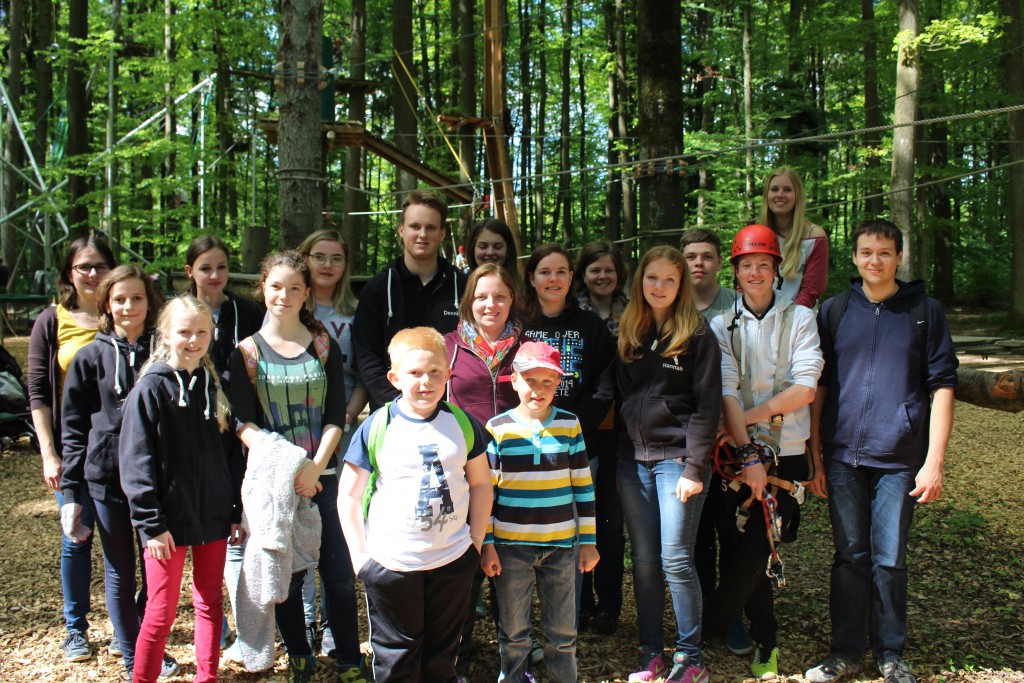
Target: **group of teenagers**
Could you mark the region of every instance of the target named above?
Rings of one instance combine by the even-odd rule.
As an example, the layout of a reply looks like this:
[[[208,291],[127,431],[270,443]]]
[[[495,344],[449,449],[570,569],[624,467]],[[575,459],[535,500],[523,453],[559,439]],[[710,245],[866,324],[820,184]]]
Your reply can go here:
[[[192,548],[196,681],[214,681],[228,629],[221,596],[226,583],[238,637],[225,654],[255,672],[272,666],[276,625],[288,656],[290,681],[312,681],[319,653],[333,657],[337,681],[468,681],[481,589],[489,581],[502,681],[533,681],[541,663],[549,682],[577,682],[577,633],[584,628],[611,635],[620,619],[627,531],[631,553],[639,663],[628,681],[708,682],[702,644],[721,637],[735,654],[753,653],[752,675],[765,680],[779,675],[780,639],[772,592],[785,582],[778,543],[795,540],[806,490],[828,499],[835,549],[831,578],[832,651],[804,674],[811,683],[835,682],[858,675],[867,642],[887,683],[914,683],[905,661],[908,533],[914,505],[938,498],[952,422],[957,363],[946,318],[921,283],[895,279],[903,248],[900,230],[885,220],[865,221],[850,236],[858,276],[849,289],[819,305],[828,271],[828,238],[805,218],[801,178],[788,168],[767,176],[760,221],[737,232],[729,252],[736,288],[719,285],[723,246],[713,230],[688,230],[677,247],[656,246],[641,257],[630,285],[623,259],[609,242],[587,244],[574,260],[558,243],[537,246],[520,272],[512,231],[494,218],[478,222],[466,243],[467,274],[440,255],[449,212],[442,198],[417,190],[404,198],[398,230],[404,252],[353,296],[349,282],[349,248],[335,231],[313,232],[296,250],[271,253],[260,266],[257,302],[227,291],[229,248],[215,236],[196,237],[185,254],[189,291],[163,305],[150,277],[134,265],[116,266],[110,249],[96,237],[73,241],[60,272],[60,303],[39,315],[30,340],[28,386],[47,481],[61,509],[66,658],[88,660],[90,541],[96,528],[103,545],[106,602],[128,677],[147,682],[179,671],[164,649],[175,618],[186,553]],[[373,673],[361,666],[354,578],[365,590]],[[666,583],[677,630],[666,652],[664,625]],[[136,587],[136,552],[140,553],[142,585]],[[541,605],[535,626],[534,589]]]

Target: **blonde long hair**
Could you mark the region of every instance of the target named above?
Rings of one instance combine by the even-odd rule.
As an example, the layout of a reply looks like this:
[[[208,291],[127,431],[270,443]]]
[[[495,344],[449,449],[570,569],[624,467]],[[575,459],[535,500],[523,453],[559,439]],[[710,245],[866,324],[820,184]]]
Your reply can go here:
[[[630,299],[621,319],[618,343],[619,353],[622,360],[627,363],[637,360],[641,357],[639,350],[645,343],[648,332],[654,324],[654,317],[650,306],[644,297],[643,282],[647,267],[656,260],[664,260],[680,270],[680,289],[672,311],[659,332],[658,341],[664,343],[664,350],[659,354],[666,359],[686,353],[690,338],[695,334],[702,333],[703,317],[693,302],[690,285],[686,277],[687,269],[682,252],[672,246],[657,246],[650,249],[641,259],[631,286]]]
[[[336,283],[332,296],[332,303],[337,313],[341,315],[354,315],[357,303],[357,299],[351,289],[350,278],[351,255],[349,247],[336,230],[323,229],[312,233],[303,240],[296,250],[307,260],[314,245],[320,241],[329,241],[339,244],[346,260],[345,268],[340,280]],[[311,306],[315,312],[316,305],[315,296],[310,296]]]
[[[191,295],[185,294],[170,300],[162,309],[156,322],[157,344],[149,359],[141,369],[139,377],[145,376],[156,362],[168,361],[170,354],[166,341],[173,316],[184,311],[191,312],[197,315],[204,316],[210,321],[210,329],[213,330],[213,316],[208,306]],[[218,375],[207,351],[200,362],[212,379],[216,389],[216,412],[220,431],[225,432],[229,427],[230,405],[222,389]]]
[[[774,214],[770,211],[768,203],[768,195],[771,182],[776,176],[784,175],[792,182],[795,196],[794,206],[789,236],[784,238],[782,253],[783,259],[780,271],[780,275],[784,278],[791,279],[797,275],[800,263],[801,243],[812,224],[806,220],[805,195],[801,178],[797,171],[787,167],[781,167],[771,171],[765,178],[759,224],[769,226],[779,235],[779,229]]]

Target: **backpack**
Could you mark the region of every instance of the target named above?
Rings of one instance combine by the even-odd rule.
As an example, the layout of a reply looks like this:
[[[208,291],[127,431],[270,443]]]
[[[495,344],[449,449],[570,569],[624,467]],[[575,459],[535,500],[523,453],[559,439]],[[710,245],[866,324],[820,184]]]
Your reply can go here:
[[[393,401],[388,401],[383,407],[374,413],[370,426],[367,441],[367,450],[370,464],[372,468],[371,473],[362,497],[363,519],[367,520],[370,503],[376,489],[376,484],[379,474],[379,469],[377,463],[377,455],[383,445],[386,431],[391,419],[390,411]],[[475,444],[475,437],[471,422],[465,411],[449,402],[445,402],[455,418],[461,430],[467,446],[467,452],[472,451]]]
[[[14,357],[4,347],[0,346],[0,413],[18,414],[27,412],[29,408],[29,401],[27,391],[22,379],[22,370]]]
[[[252,385],[255,386],[257,369],[259,360],[257,347],[252,336],[250,336],[239,342],[237,346],[245,361],[246,368],[246,372]],[[322,332],[313,334],[313,340],[317,356],[322,366],[326,368],[327,358],[330,346],[330,339],[326,332]]]
[[[928,336],[927,297],[922,291],[915,295],[911,305],[911,318],[915,325],[916,339],[922,358],[926,358],[926,344]],[[834,348],[840,323],[844,315],[853,289],[847,289],[834,297],[828,313],[827,324],[827,330],[831,344]]]

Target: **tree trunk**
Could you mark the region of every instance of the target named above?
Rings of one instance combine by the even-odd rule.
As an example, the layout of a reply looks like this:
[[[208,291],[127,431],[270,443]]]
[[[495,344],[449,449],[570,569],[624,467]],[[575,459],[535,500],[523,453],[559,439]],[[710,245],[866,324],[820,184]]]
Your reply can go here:
[[[962,367],[957,371],[958,379],[956,390],[956,399],[980,407],[1015,413],[1024,410],[1024,369],[1018,368],[996,372]]]
[[[752,59],[751,52],[752,30],[752,9],[750,0],[743,3],[743,35],[742,39],[743,59],[743,102],[745,143],[747,147],[745,158],[745,191],[747,215],[752,217],[754,213],[754,195],[755,197],[753,162],[753,130]]]
[[[877,33],[874,15],[874,0],[862,0],[862,17],[864,32],[863,54],[864,58],[864,125],[869,128],[881,126],[882,122],[878,91],[877,70]],[[865,133],[864,144],[867,149],[865,195],[881,194],[881,183],[876,178],[881,163],[877,153],[881,145],[881,133]],[[882,195],[867,200],[865,210],[868,216],[876,216],[882,213],[884,203]]]
[[[458,0],[459,20],[459,44],[458,48],[459,66],[461,75],[459,85],[459,111],[463,116],[474,117],[479,115],[477,97],[477,64],[476,37],[478,30],[476,26],[475,3],[471,0]],[[477,131],[472,127],[463,127],[459,132],[459,157],[461,164],[459,179],[463,183],[471,183],[476,172],[476,149]],[[467,235],[473,221],[472,212],[464,212],[466,217],[462,233]]]
[[[87,91],[88,67],[84,54],[88,37],[88,0],[69,0],[68,38],[71,55],[69,59],[67,73],[67,90],[68,134],[66,149],[70,170],[68,189],[69,197],[68,224],[71,232],[70,239],[87,234],[89,230],[89,212],[85,197],[89,191],[89,177],[85,171],[90,149],[88,134],[89,110],[89,100]]]
[[[168,149],[173,147],[176,132],[176,118],[173,100],[173,66],[176,56],[176,49],[172,36],[171,24],[174,8],[172,0],[164,0],[164,60],[167,73],[164,85],[164,135]],[[161,219],[162,235],[166,237],[177,232],[177,219],[174,212],[178,205],[178,195],[170,190],[176,167],[176,154],[169,150],[164,157],[162,170],[163,178],[161,201]],[[147,241],[143,245],[142,253],[148,259],[152,259],[154,255],[152,242]]]
[[[623,174],[621,169],[613,168],[609,172],[606,186],[604,234],[605,239],[616,240],[621,237],[622,182]],[[607,155],[607,164],[612,165],[616,164],[618,157],[617,147],[619,143],[617,133],[618,99],[619,95],[616,70],[609,70],[607,80],[609,109]],[[602,6],[605,29],[605,40],[608,53],[614,63],[616,56],[616,10],[614,0],[604,0]]]
[[[322,228],[323,148],[320,131],[320,95],[316,86],[322,57],[323,3],[315,0],[282,0],[280,18],[280,41],[277,58],[283,69],[283,85],[278,91],[280,98],[280,120],[278,130],[279,158],[280,219],[281,239],[286,247],[296,247],[306,235]]]
[[[890,212],[892,220],[901,230],[904,239],[902,264],[898,271],[899,277],[909,280],[916,268],[914,261],[917,246],[914,242],[913,228],[914,210],[913,202],[914,162],[916,132],[914,126],[905,126],[893,130],[893,156],[890,188],[893,193],[890,197]],[[906,39],[900,42],[897,59],[896,90],[894,122],[897,126],[915,121],[918,106],[919,62],[919,53],[907,47],[905,41],[917,37],[919,30],[919,9],[917,0],[898,0],[900,34]]]
[[[414,158],[419,156],[417,149],[418,130],[415,109],[417,98],[413,80],[417,75],[413,59],[412,6],[412,0],[394,0],[392,10],[392,40],[396,55],[392,62],[394,83],[392,95],[394,112],[395,147]],[[405,172],[398,172],[397,189],[401,192],[406,192],[416,189],[417,181],[413,175]]]
[[[1008,114],[1010,162],[1017,162],[1010,169],[1010,182],[1006,192],[1009,202],[1009,230],[1011,238],[1012,253],[1010,303],[1007,322],[1008,326],[1019,328],[1024,327],[1024,164],[1019,163],[1024,161],[1024,111],[1016,111]],[[1021,0],[1001,0],[1001,12],[1011,20],[1005,29],[1005,43],[1008,49],[1002,56],[1005,84],[1008,95],[1007,104],[1018,104],[1024,101],[1024,60],[1018,47],[1024,37],[1021,24]]]
[[[365,215],[355,216],[353,212],[364,213],[370,208],[366,191],[366,180],[363,150],[355,146],[346,148],[345,163],[344,209],[342,221],[342,235],[349,247],[350,258],[348,267],[357,273],[366,271],[366,249],[358,247],[366,244],[368,219]],[[350,27],[350,40],[349,51],[350,77],[354,80],[365,80],[366,40],[366,0],[353,0]],[[357,89],[349,94],[348,119],[365,123],[366,113],[366,98],[364,89]]]
[[[519,6],[520,36],[519,55],[519,75],[522,92],[522,133],[523,141],[520,147],[520,173],[525,179],[521,187],[522,196],[526,197],[520,229],[520,235],[523,251],[527,250],[528,241],[526,236],[534,236],[534,227],[537,223],[533,195],[534,181],[531,176],[533,145],[533,93],[532,70],[532,20],[528,3],[520,1]]]
[[[680,156],[683,150],[683,116],[681,38],[681,4],[659,0],[638,0],[637,41],[638,117],[639,158],[643,167],[644,160]],[[654,168],[647,166],[639,179],[640,199],[640,234],[678,228],[684,216],[684,184],[682,175],[673,171],[677,164],[668,160]],[[644,251],[658,242],[648,236],[640,246]]]
[[[562,15],[561,76],[560,129],[558,190],[557,205],[561,209],[554,214],[554,226],[556,233],[560,222],[562,233],[560,242],[569,247],[572,240],[572,216],[573,192],[570,174],[570,137],[571,133],[570,120],[570,103],[572,88],[570,72],[571,62],[572,27],[572,16],[573,0],[565,0]]]
[[[0,209],[0,216],[5,216],[18,208],[22,183],[15,169],[21,169],[25,163],[25,157],[23,145],[14,124],[14,112],[5,107],[4,111],[6,115],[3,146],[5,160],[9,165],[3,166],[3,195],[0,199],[3,205]],[[20,113],[20,105],[23,86],[21,73],[23,64],[23,49],[25,41],[24,28],[24,0],[11,0],[9,7],[8,24],[9,39],[8,52],[9,67],[6,89],[12,105]],[[1,236],[3,261],[9,267],[13,267],[17,256],[18,239],[14,221],[4,221]],[[23,219],[18,219],[18,223],[24,223]]]
[[[535,205],[534,245],[540,244],[545,241],[544,232],[545,225],[544,208],[544,194],[543,189],[547,180],[541,176],[544,172],[544,139],[546,134],[547,78],[547,70],[546,49],[541,48],[539,52],[538,69],[538,80],[542,84],[539,90],[540,95],[537,110],[537,131],[534,141],[534,193],[533,197]],[[546,36],[546,12],[543,6],[541,11],[537,13],[538,24],[537,29],[540,36]]]
[[[632,144],[625,141],[630,137],[631,101],[627,75],[627,43],[625,10],[626,0],[616,0],[616,62],[615,69],[619,95],[618,100],[619,104],[617,114],[618,136],[620,142],[618,163],[625,164],[631,160]],[[623,224],[622,239],[632,239],[637,233],[636,206],[636,195],[633,175],[624,170],[622,184],[622,218]],[[626,246],[627,261],[631,261],[630,255],[635,251],[633,242],[628,242]]]

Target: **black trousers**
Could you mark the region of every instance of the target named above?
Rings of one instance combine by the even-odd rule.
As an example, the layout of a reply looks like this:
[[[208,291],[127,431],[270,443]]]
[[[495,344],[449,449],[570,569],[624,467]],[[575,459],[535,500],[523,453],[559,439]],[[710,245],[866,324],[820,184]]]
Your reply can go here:
[[[456,662],[463,626],[470,600],[470,590],[473,576],[480,563],[480,556],[473,545],[459,558],[445,566],[423,571],[397,572],[385,568],[371,558],[358,573],[367,595],[375,683],[399,682],[404,683],[454,683],[456,679]]]
[[[617,484],[617,456],[618,436],[614,430],[599,430],[587,444],[588,456],[598,458],[599,465],[597,479],[594,483],[596,503],[596,546],[601,559],[594,571],[584,574],[581,603],[581,612],[592,615],[603,614],[616,618],[620,616],[622,605],[622,588],[624,572],[625,537],[623,512]]]
[[[704,624],[709,633],[723,634],[733,619],[743,610],[750,622],[750,636],[755,642],[770,646],[776,645],[778,625],[774,612],[773,586],[766,574],[770,546],[767,539],[765,521],[761,503],[755,500],[749,509],[750,515],[743,534],[736,528],[736,508],[750,497],[750,489],[743,484],[739,491],[725,490],[720,497],[720,505],[714,513],[723,555],[729,559],[722,567],[720,580],[704,615]],[[777,512],[782,518],[784,540],[796,528],[799,512],[797,501],[786,491],[779,490]],[[782,480],[807,480],[808,470],[806,458],[801,455],[779,458],[778,475]]]

